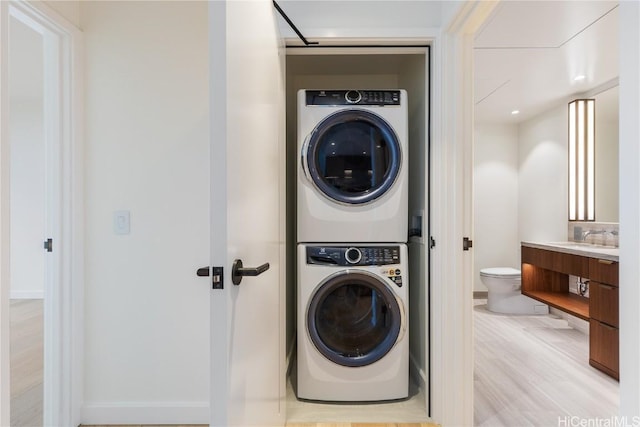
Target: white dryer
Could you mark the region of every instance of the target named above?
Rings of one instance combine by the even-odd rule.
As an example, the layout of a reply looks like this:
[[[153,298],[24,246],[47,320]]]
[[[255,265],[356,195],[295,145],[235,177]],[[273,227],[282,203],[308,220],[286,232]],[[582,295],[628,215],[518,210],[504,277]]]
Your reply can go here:
[[[297,172],[297,242],[406,242],[408,227],[408,137],[407,96],[406,90],[299,90],[298,95],[298,148],[300,156]]]
[[[407,247],[403,244],[371,244],[337,245],[329,243],[325,245],[298,245],[297,396],[301,399],[328,401],[375,401],[407,398],[409,390],[408,280]]]

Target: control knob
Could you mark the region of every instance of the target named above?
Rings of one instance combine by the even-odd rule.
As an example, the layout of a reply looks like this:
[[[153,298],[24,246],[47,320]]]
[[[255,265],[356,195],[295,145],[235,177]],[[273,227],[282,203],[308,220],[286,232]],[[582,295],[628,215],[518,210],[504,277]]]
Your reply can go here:
[[[362,255],[361,250],[355,247],[349,247],[345,252],[345,257],[347,262],[351,264],[356,264],[361,261]]]
[[[345,97],[346,101],[349,103],[354,104],[359,102],[362,98],[362,96],[360,92],[356,90],[350,90],[346,92]]]

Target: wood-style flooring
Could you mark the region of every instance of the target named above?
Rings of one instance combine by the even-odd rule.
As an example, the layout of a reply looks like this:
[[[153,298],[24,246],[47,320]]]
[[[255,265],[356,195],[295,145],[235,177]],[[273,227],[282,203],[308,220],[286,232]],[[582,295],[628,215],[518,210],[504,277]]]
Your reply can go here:
[[[10,300],[10,368],[11,382],[10,386],[11,427],[23,427],[42,426],[43,372],[43,300],[39,299]]]
[[[474,381],[474,422],[476,426],[506,427],[575,425],[571,422],[587,422],[596,418],[607,420],[618,414],[619,402],[619,383],[589,365],[589,335],[568,326],[566,320],[550,315],[540,316],[502,315],[489,312],[486,308],[486,300],[476,300],[474,311],[475,368]]]
[[[350,422],[352,426],[382,425],[418,426],[428,421],[426,406],[426,397],[423,390],[419,389],[414,383],[410,385],[410,398],[396,401],[360,403],[338,403],[320,402],[297,400],[291,381],[287,381],[287,387],[286,404],[287,426],[337,426],[342,427],[344,422],[348,427]]]
[[[287,423],[285,427],[439,427],[438,425],[426,423]],[[127,426],[120,425],[116,426],[99,425],[95,426],[82,426],[85,427],[206,427],[206,425],[164,425],[160,426],[140,425],[125,425]]]
[[[609,419],[618,413],[619,401],[619,383],[588,365],[588,335],[569,327],[566,321],[552,316],[507,316],[487,312],[484,300],[477,300],[474,310],[475,332],[474,418],[476,426],[555,426],[566,417],[578,417],[582,419]],[[43,371],[42,300],[11,300],[11,427],[42,426],[42,375]],[[302,422],[291,420],[286,427],[432,427],[436,425],[427,423],[384,423]]]

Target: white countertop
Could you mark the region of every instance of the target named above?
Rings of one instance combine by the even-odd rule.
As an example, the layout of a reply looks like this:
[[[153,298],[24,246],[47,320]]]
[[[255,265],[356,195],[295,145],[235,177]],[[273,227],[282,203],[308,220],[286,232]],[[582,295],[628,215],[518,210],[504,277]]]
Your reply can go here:
[[[586,243],[572,242],[523,242],[520,243],[526,247],[549,250],[576,255],[619,262],[619,248],[615,247],[608,247]]]

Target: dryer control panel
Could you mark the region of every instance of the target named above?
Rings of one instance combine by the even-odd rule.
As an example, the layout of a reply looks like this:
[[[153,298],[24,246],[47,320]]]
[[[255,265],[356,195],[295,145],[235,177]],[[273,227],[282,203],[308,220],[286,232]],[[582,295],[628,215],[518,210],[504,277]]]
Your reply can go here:
[[[306,105],[327,106],[354,105],[369,105],[386,106],[401,105],[400,90],[306,90]]]
[[[345,266],[378,266],[400,264],[400,246],[309,246],[307,249],[307,264]]]

